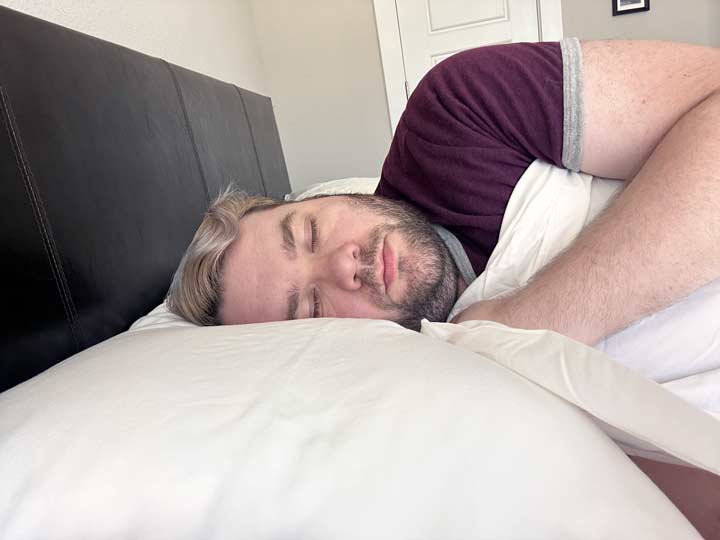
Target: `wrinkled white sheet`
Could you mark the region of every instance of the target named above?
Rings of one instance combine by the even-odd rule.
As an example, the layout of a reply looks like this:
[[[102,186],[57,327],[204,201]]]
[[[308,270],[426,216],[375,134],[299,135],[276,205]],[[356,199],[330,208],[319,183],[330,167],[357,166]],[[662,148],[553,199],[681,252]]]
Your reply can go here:
[[[461,324],[431,323],[424,321],[422,332],[474,352],[503,366],[590,414],[598,426],[628,453],[661,461],[695,466],[720,475],[720,423],[713,417],[698,410],[692,405],[635,371],[615,362],[601,352],[553,332],[541,330],[519,330],[488,321],[469,321]]]
[[[595,178],[588,175],[561,169],[537,160],[526,171],[512,194],[503,221],[499,240],[485,270],[468,288],[455,305],[450,318],[474,302],[491,298],[523,286],[542,268],[571,243],[585,226],[606,206],[622,186],[622,182]],[[720,279],[704,287],[677,304],[646,318],[598,343],[596,347],[617,361],[666,386],[673,392],[706,411],[720,414],[720,317]]]

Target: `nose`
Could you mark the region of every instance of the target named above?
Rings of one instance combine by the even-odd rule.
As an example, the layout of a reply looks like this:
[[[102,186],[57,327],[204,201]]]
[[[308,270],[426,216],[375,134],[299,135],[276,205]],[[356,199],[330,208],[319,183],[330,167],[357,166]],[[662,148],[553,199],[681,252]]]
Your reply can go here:
[[[360,268],[360,245],[350,242],[348,242],[329,253],[320,270],[323,279],[342,289],[349,291],[353,291],[358,289],[363,285],[358,272]]]

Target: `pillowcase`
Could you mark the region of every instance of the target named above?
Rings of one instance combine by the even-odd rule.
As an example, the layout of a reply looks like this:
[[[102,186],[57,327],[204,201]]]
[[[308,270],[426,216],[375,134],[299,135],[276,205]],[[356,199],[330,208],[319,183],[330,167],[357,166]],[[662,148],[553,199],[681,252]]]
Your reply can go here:
[[[290,201],[297,201],[316,196],[323,195],[332,195],[352,193],[373,194],[379,182],[379,177],[352,177],[316,183],[306,188],[285,195],[285,200]]]
[[[164,302],[147,314],[134,322],[129,329],[129,331],[163,328],[182,327],[198,327],[200,326],[188,321],[172,312],[168,308]]]
[[[382,320],[319,319],[224,327],[141,326],[80,353],[32,379],[0,395],[0,537],[7,539],[221,538],[416,539],[512,538],[516,539],[695,538],[699,536],[677,510],[583,411],[483,356]],[[509,349],[529,359],[534,353],[520,333],[510,339]]]
[[[695,466],[720,476],[720,422],[637,372],[618,363],[596,350],[551,331],[541,330],[522,330],[487,321],[468,321],[460,324],[432,323],[424,321],[422,332],[477,353],[501,365],[589,413],[599,427],[630,454],[655,460]]]

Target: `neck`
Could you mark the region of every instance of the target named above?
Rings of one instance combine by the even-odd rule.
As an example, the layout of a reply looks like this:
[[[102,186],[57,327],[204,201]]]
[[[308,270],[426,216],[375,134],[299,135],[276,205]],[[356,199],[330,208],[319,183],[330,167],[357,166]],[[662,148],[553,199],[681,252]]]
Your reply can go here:
[[[459,275],[458,276],[457,280],[456,297],[456,302],[463,293],[467,288],[467,284],[463,278]]]

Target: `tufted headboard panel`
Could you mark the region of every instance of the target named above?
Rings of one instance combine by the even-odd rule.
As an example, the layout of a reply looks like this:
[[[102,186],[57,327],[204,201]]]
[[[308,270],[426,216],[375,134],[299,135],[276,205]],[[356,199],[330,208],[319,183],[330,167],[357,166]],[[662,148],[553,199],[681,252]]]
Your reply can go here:
[[[0,246],[2,257],[0,280],[4,311],[0,349],[0,390],[11,387],[75,353],[127,329],[134,320],[162,301],[173,273],[200,220],[209,200],[229,183],[237,183],[249,193],[279,197],[291,191],[270,99],[111,43],[0,7]]]

